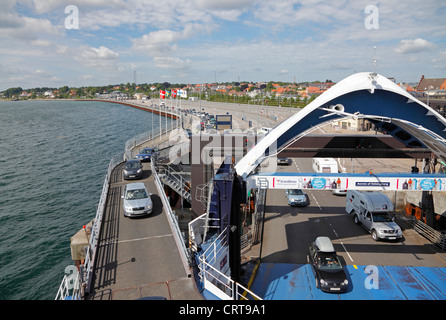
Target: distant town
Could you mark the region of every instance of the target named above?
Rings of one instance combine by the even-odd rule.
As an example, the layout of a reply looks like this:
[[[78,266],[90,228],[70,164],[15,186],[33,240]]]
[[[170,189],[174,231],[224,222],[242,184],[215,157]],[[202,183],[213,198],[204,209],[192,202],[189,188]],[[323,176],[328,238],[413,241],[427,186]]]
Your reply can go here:
[[[166,82],[162,83],[144,84],[129,83],[116,85],[80,87],[76,88],[65,86],[58,88],[43,87],[30,89],[10,88],[0,93],[2,99],[18,100],[39,99],[89,99],[128,100],[132,99],[145,100],[164,98],[165,99],[177,99],[202,100],[223,102],[264,104],[287,107],[303,107],[336,83],[328,79],[324,81],[293,83],[271,81],[267,82],[236,82],[193,84],[173,84]],[[397,83],[394,78],[389,78],[405,90],[426,103],[429,99],[436,104],[436,109],[444,115],[446,108],[446,78],[427,78],[423,75],[418,83]]]

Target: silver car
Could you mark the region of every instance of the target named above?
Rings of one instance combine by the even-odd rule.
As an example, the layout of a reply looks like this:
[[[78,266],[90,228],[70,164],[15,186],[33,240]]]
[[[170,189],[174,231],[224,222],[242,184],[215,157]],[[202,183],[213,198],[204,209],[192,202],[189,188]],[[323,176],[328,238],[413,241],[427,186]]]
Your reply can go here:
[[[278,157],[277,160],[277,164],[282,165],[290,165],[292,164],[292,160],[290,158],[284,157]]]
[[[288,200],[288,205],[293,206],[306,206],[307,204],[307,197],[305,193],[300,189],[287,189],[286,192],[286,196]]]
[[[124,216],[129,217],[142,215],[151,213],[153,209],[153,204],[151,198],[151,194],[147,190],[144,183],[130,183],[125,186],[122,197],[123,198],[123,202]]]

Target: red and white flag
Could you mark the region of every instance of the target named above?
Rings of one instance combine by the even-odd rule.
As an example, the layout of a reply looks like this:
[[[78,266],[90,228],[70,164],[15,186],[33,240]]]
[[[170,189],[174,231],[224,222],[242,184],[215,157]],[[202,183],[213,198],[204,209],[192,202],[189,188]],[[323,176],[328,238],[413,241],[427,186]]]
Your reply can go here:
[[[165,99],[166,93],[166,91],[162,90],[160,90],[160,99]]]

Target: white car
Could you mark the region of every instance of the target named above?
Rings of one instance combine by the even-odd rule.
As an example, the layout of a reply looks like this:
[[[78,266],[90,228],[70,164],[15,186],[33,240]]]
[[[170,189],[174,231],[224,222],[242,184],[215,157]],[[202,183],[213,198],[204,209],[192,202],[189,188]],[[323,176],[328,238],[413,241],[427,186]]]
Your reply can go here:
[[[124,216],[129,217],[140,216],[146,214],[150,214],[153,209],[153,204],[151,198],[151,194],[147,190],[144,183],[130,183],[125,186],[122,197],[123,198],[123,202]]]
[[[290,158],[284,157],[278,157],[277,160],[277,164],[282,165],[290,165],[292,164],[292,160]]]
[[[347,194],[347,190],[345,189],[333,189],[332,192],[332,194],[336,195],[345,196]]]

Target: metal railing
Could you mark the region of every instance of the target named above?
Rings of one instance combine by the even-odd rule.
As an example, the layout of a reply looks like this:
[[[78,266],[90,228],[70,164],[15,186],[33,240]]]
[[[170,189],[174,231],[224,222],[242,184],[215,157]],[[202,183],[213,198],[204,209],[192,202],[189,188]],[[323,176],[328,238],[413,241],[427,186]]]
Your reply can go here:
[[[257,189],[257,195],[255,205],[255,214],[253,218],[252,235],[252,241],[253,243],[257,243],[261,241],[261,234],[263,229],[264,217],[265,206],[266,198],[266,190],[268,189],[259,189],[261,188]]]
[[[173,169],[170,165],[166,164],[158,164],[158,168],[163,170],[164,176],[161,176],[161,179],[167,184],[173,188],[183,198],[184,198],[190,202],[192,198],[190,192],[190,181],[186,180],[180,173]]]
[[[80,300],[82,297],[82,290],[80,273],[78,272],[73,276],[69,276],[65,275],[60,286],[56,295],[55,301],[56,300]]]
[[[199,257],[199,262],[198,266],[199,270],[199,278],[204,288],[219,298],[223,300],[263,300],[261,298],[245,287],[218,270],[212,265],[217,263],[221,265],[228,256],[229,254],[228,248],[227,229],[225,229],[204,252]],[[221,257],[220,262],[218,262]]]
[[[409,216],[404,212],[400,211],[396,211],[395,214],[397,218],[413,228],[417,232],[424,237],[434,244],[441,248],[443,251],[446,250],[446,235],[439,231],[438,231],[424,223],[424,222],[417,219],[413,216]]]
[[[185,268],[187,273],[189,274],[189,266],[191,261],[191,257],[189,252],[186,246],[185,241],[183,238],[182,233],[179,227],[177,219],[171,207],[168,199],[164,191],[162,183],[156,171],[154,161],[151,161],[151,168],[155,183],[164,208],[165,208],[167,217],[173,231],[175,240],[178,246],[179,251]]]
[[[85,263],[84,263],[86,275],[85,274],[86,286],[86,293],[90,292],[91,285],[93,277],[93,270],[96,258],[97,249],[97,245],[100,233],[102,222],[103,214],[105,210],[106,201],[108,196],[110,181],[111,174],[114,168],[124,161],[124,157],[123,152],[119,154],[114,156],[110,160],[103,186],[103,187],[99,203],[97,207],[97,212],[91,229],[91,233],[89,245],[86,256]]]
[[[108,194],[111,174],[115,167],[124,161],[124,154],[120,153],[112,157],[109,163],[106,175],[104,181],[101,194],[96,213],[91,229],[89,244],[85,249],[86,251],[86,255],[84,263],[78,276],[79,280],[77,280],[80,286],[84,289],[84,293],[88,293],[91,287],[93,276],[92,277],[97,250],[96,250],[101,228],[103,214],[105,210],[105,207]],[[66,281],[72,281],[71,277],[65,275],[62,281],[56,296],[56,300],[64,299],[68,288],[73,286]]]

